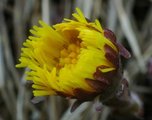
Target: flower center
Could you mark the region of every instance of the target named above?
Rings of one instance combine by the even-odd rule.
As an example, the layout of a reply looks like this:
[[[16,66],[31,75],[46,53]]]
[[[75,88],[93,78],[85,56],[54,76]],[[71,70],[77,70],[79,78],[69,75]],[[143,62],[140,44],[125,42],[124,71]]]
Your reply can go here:
[[[80,50],[80,42],[76,42],[78,43],[72,43],[65,47],[60,51],[60,57],[58,66],[60,67],[60,68],[65,66],[67,63],[69,65],[76,64]]]

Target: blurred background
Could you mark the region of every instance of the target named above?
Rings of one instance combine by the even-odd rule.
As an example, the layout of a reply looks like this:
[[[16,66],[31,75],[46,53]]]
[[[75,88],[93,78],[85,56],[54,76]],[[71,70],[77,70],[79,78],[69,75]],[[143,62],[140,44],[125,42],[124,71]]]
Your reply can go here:
[[[117,36],[117,40],[121,42],[131,53],[132,55],[131,59],[127,60],[123,60],[124,75],[129,81],[129,87],[130,91],[134,93],[140,97],[136,99],[141,107],[140,114],[141,118],[147,120],[152,120],[152,51],[152,0],[0,0],[0,120],[126,120],[130,119],[128,115],[112,114],[109,107],[104,107],[100,113],[95,110],[96,102],[87,102],[83,104],[74,112],[70,114],[70,106],[73,100],[66,100],[65,98],[57,97],[48,97],[47,99],[42,98],[36,101],[40,101],[43,99],[43,101],[36,104],[31,103],[32,97],[33,99],[31,85],[25,81],[24,69],[16,69],[15,64],[19,63],[18,59],[20,55],[22,44],[30,33],[29,34],[29,29],[34,25],[38,25],[38,20],[42,20],[51,25],[62,22],[63,18],[71,18],[71,14],[74,12],[76,7],[80,7],[87,19],[93,20],[97,18],[100,21],[103,28],[107,28],[112,30],[115,34]],[[132,118],[133,120],[136,118]]]

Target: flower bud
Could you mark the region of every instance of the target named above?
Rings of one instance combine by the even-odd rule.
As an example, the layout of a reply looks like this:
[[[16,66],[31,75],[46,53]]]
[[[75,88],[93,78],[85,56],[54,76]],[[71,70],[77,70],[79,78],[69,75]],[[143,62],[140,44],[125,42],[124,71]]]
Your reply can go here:
[[[30,30],[33,35],[28,38],[24,43],[24,48],[22,48],[21,58],[19,59],[21,63],[16,66],[19,67],[27,67],[31,70],[27,74],[27,80],[33,81],[33,86],[34,90],[33,92],[34,96],[40,96],[57,95],[65,97],[74,98],[78,100],[74,105],[75,107],[85,101],[93,100],[96,96],[100,95],[101,99],[105,100],[109,98],[116,91],[122,77],[121,63],[120,56],[121,55],[126,58],[130,57],[129,53],[121,44],[117,42],[116,38],[113,32],[107,29],[103,29],[97,19],[95,22],[88,22],[81,11],[77,7],[77,13],[74,13],[73,16],[76,20],[65,19],[64,22],[57,24],[52,27],[41,21],[40,20],[41,27],[35,26]]]

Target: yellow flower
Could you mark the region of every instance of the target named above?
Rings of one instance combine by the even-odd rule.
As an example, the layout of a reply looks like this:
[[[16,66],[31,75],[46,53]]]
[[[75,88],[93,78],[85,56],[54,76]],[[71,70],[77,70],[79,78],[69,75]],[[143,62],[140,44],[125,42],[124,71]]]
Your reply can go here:
[[[31,70],[27,74],[27,80],[34,81],[32,86],[34,89],[34,96],[58,95],[66,97],[75,98],[82,101],[85,101],[93,99],[96,96],[100,94],[104,96],[109,96],[117,88],[111,89],[110,88],[111,85],[116,86],[119,82],[121,78],[120,69],[120,53],[124,56],[128,57],[125,50],[121,45],[117,43],[114,35],[111,31],[103,29],[97,19],[95,22],[88,22],[81,11],[77,7],[76,11],[78,12],[73,14],[75,20],[65,19],[63,23],[56,24],[52,27],[48,25],[42,21],[39,21],[41,27],[35,26],[29,31],[34,35],[29,37],[24,43],[24,48],[22,48],[21,58],[19,59],[20,63],[16,67],[27,67]],[[104,92],[109,94],[108,95],[104,95]]]

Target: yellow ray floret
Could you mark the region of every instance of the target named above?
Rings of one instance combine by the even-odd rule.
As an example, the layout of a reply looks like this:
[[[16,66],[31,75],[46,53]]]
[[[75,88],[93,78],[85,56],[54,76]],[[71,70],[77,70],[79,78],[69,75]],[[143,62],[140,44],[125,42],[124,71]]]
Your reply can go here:
[[[90,92],[96,91],[86,83],[85,79],[88,78],[93,80],[93,75],[96,70],[97,66],[107,66],[100,71],[105,72],[109,72],[115,70],[115,67],[105,56],[106,53],[104,47],[106,45],[110,46],[115,52],[118,52],[117,48],[111,41],[104,37],[102,28],[98,20],[95,20],[95,22],[88,22],[81,11],[77,7],[76,12],[78,13],[74,13],[73,16],[76,20],[65,19],[65,22],[54,25],[53,28],[46,24],[42,21],[39,21],[41,27],[35,26],[30,31],[33,35],[28,37],[28,39],[23,43],[24,47],[22,49],[21,58],[19,59],[20,63],[16,67],[27,67],[31,70],[27,74],[27,80],[33,80],[33,86],[34,90],[33,92],[35,96],[56,95],[59,93],[67,94],[70,96],[75,96],[74,90],[78,88]]]

